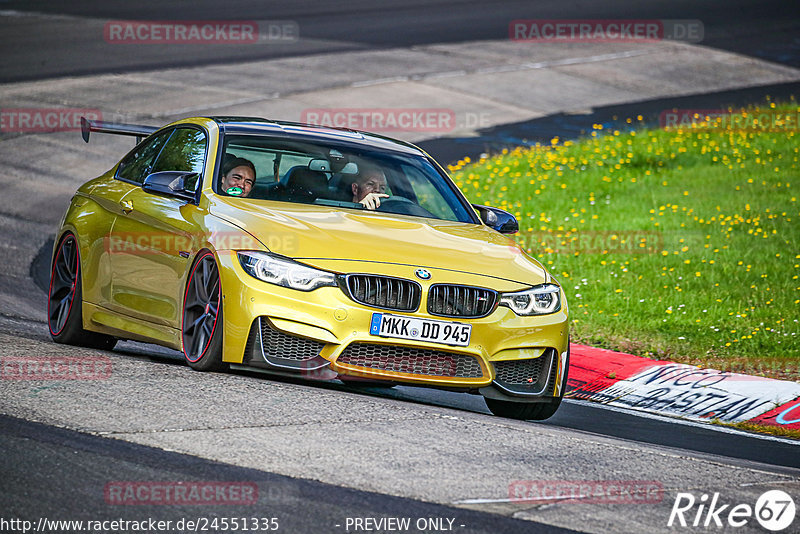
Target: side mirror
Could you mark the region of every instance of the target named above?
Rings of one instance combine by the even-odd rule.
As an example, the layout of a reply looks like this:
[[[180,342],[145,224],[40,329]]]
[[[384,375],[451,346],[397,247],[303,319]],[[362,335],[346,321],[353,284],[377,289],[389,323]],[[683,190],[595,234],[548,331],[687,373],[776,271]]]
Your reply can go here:
[[[145,179],[142,185],[144,191],[149,193],[168,196],[189,202],[194,202],[196,198],[195,192],[186,186],[190,183],[196,182],[199,177],[198,173],[177,171],[163,171],[149,174]]]
[[[519,224],[515,217],[510,213],[504,210],[498,208],[487,206],[473,204],[473,207],[478,211],[480,219],[488,226],[503,234],[513,234],[519,232]]]

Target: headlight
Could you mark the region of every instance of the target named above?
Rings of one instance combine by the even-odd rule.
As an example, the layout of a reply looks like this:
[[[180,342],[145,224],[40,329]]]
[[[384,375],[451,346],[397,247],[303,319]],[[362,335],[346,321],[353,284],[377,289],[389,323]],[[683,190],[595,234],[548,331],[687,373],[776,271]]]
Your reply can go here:
[[[533,315],[540,315],[553,313],[561,310],[560,293],[560,287],[553,284],[543,284],[526,290],[512,293],[505,293],[501,294],[499,304],[510,308],[518,315],[528,316]]]
[[[303,291],[310,291],[323,286],[336,286],[336,279],[333,273],[318,270],[293,261],[289,259],[276,256],[267,253],[254,251],[243,251],[238,253],[239,261],[246,272],[257,279],[280,286]]]

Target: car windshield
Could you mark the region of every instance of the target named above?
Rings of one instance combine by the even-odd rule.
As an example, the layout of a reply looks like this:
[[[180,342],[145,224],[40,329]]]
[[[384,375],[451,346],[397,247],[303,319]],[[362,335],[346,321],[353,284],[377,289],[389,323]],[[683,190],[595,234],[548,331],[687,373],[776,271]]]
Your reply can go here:
[[[222,164],[215,185],[215,191],[220,194],[262,200],[321,205],[334,209],[375,209],[364,197],[371,193],[381,201],[376,211],[462,222],[475,222],[474,216],[461,199],[454,185],[425,157],[345,144],[310,142],[250,135],[229,135],[224,138]]]

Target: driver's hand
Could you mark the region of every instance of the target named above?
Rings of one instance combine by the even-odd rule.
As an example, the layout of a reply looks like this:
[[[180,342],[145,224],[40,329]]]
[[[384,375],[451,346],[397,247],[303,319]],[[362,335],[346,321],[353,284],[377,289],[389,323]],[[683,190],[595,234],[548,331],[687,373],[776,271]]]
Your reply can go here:
[[[359,203],[363,205],[366,209],[371,210],[376,210],[381,204],[381,198],[387,198],[390,196],[388,194],[378,193],[373,192],[366,195]]]

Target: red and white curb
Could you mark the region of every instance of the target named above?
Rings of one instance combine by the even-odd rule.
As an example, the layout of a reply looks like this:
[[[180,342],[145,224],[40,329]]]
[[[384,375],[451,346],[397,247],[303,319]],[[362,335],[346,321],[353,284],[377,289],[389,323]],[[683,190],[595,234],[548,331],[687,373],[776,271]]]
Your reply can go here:
[[[800,430],[800,383],[726,372],[667,361],[652,360],[627,354],[580,345],[571,344],[567,397],[694,420],[718,420],[724,422],[749,422]]]

